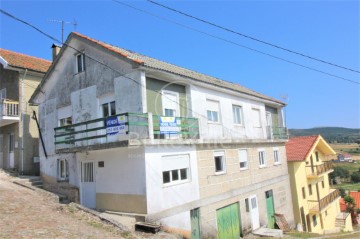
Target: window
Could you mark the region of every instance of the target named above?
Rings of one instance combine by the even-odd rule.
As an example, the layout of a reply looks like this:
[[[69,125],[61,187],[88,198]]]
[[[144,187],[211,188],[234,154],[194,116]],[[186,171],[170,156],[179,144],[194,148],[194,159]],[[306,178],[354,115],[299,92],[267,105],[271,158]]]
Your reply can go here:
[[[5,99],[6,99],[6,88],[4,88],[0,90],[0,100]]]
[[[320,183],[322,184],[322,188],[325,188],[325,185],[324,180]]]
[[[116,114],[115,103],[115,101],[113,101],[111,102],[102,104],[103,116],[104,117],[112,116]]]
[[[15,138],[14,134],[10,134],[9,137],[9,152],[14,152],[15,142]]]
[[[176,111],[173,109],[166,109],[165,107],[164,112],[165,110],[165,116],[168,117],[175,117],[176,115]]]
[[[317,219],[316,215],[314,215],[312,216],[313,222],[313,223],[314,228],[317,224]]]
[[[261,124],[260,111],[259,109],[252,109],[252,114],[253,118],[252,116],[253,127],[260,128],[261,128]]]
[[[233,120],[234,124],[238,124],[241,125],[243,124],[242,115],[242,107],[233,105]]]
[[[245,202],[246,212],[250,212],[249,203],[249,199],[247,198],[246,197]]]
[[[208,122],[218,123],[220,122],[219,115],[219,102],[214,101],[210,100],[207,100],[207,116]]]
[[[85,70],[85,56],[82,52],[81,54],[77,54],[76,57],[76,69],[77,71],[76,70],[77,73],[82,72]]]
[[[190,168],[189,155],[176,155],[172,156],[163,156],[162,161],[162,173],[163,185],[169,185],[181,183],[190,181]]]
[[[312,194],[312,185],[310,184],[308,184],[308,189],[310,197]]]
[[[59,120],[59,125],[60,127],[70,125],[72,124],[72,117],[65,117],[67,118],[63,118]]]
[[[247,150],[245,149],[241,149],[237,152],[239,152],[239,156],[240,170],[243,170],[248,168],[248,159]]]
[[[224,151],[218,151],[214,152],[215,169],[215,173],[217,174],[221,174],[226,172],[225,163],[225,156]]]
[[[277,148],[272,149],[275,151],[273,151],[274,157],[274,164],[280,164],[279,151]]]
[[[302,193],[303,199],[306,199],[306,196],[305,187],[302,187]]]
[[[315,152],[316,157],[316,161],[319,162],[319,157],[318,152]]]
[[[68,175],[69,177],[68,170],[68,163],[66,159],[58,159],[57,167],[58,175],[58,180],[60,181],[64,181],[68,180]]]
[[[263,150],[259,150],[258,153],[259,161],[259,165],[260,167],[264,167],[266,166],[265,155],[265,151]]]

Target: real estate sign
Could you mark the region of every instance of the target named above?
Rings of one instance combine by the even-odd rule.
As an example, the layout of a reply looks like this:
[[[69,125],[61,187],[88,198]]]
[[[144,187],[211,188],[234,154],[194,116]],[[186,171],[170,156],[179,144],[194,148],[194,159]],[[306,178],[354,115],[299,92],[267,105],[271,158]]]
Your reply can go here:
[[[127,117],[124,115],[120,115],[122,116],[111,116],[106,118],[106,129],[107,135],[111,135],[126,134],[127,130],[127,124],[126,126],[127,121]]]
[[[179,132],[179,128],[176,121],[176,117],[160,117],[160,134],[176,134]]]

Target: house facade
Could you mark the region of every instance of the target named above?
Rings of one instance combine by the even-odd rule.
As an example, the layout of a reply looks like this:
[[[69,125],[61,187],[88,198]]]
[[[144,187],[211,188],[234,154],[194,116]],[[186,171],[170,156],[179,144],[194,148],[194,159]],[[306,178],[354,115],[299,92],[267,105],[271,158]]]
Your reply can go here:
[[[285,148],[287,137],[282,111],[284,103],[241,86],[208,76],[101,42],[78,33],[71,33],[45,77],[30,100],[39,106],[40,125],[45,151],[40,147],[41,174],[46,188],[65,194],[71,199],[91,208],[142,215],[146,221],[159,223],[195,238],[205,237],[236,238],[262,226],[275,227],[274,213],[283,214],[291,226],[293,221],[290,187]]]
[[[32,119],[33,111],[37,112],[37,107],[30,107],[28,103],[31,96],[52,62],[46,60],[3,49],[0,49],[0,168],[15,170],[22,174],[39,174],[38,133],[38,129],[35,120]]]
[[[330,233],[346,229],[351,228],[351,218],[349,226],[349,215],[341,214],[339,205],[340,195],[338,189],[331,189],[329,183],[329,173],[333,172],[332,162],[323,160],[330,155],[336,155],[336,153],[319,134],[316,136],[310,136],[296,137],[289,140],[286,144],[286,148],[293,200],[295,223],[304,231],[322,234]],[[337,220],[340,220],[343,228],[337,226]]]

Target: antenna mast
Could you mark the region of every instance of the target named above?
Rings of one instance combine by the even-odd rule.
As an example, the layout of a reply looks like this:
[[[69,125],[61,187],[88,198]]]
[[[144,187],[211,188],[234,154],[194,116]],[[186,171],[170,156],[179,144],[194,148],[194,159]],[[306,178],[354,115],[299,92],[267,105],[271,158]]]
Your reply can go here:
[[[64,24],[72,24],[74,26],[75,30],[78,24],[75,19],[73,22],[72,22],[61,20],[48,20],[51,22],[61,23],[61,33],[62,37],[61,40],[61,44],[65,43],[64,42]]]

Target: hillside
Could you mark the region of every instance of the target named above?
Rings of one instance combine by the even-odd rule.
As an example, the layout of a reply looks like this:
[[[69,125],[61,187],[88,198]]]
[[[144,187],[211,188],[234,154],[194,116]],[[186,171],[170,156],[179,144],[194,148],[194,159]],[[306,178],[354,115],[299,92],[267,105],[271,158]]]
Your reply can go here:
[[[301,136],[316,135],[320,134],[323,138],[324,137],[327,142],[332,143],[360,143],[360,129],[355,129],[336,127],[316,127],[318,128],[302,129],[289,129],[290,138],[292,137]]]

